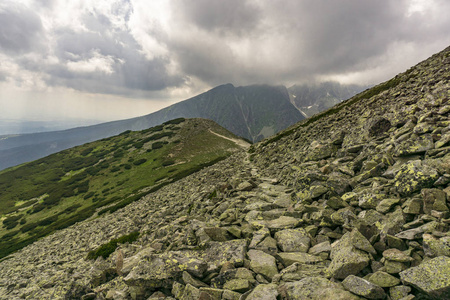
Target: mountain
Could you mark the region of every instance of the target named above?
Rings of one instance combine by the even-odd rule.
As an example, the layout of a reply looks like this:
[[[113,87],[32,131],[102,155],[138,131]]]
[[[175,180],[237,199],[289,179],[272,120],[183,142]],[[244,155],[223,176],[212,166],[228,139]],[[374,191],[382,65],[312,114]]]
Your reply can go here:
[[[11,299],[334,299],[450,299],[450,252],[449,248],[450,204],[450,118],[449,88],[450,47],[389,80],[363,92],[250,147],[247,151],[238,151],[226,159],[161,188],[122,208],[76,224],[45,237],[0,261],[0,298]]]
[[[324,82],[317,84],[310,84],[294,85],[287,89],[291,96],[291,101],[305,117],[310,117],[335,105],[359,93],[368,88],[368,86],[366,86],[351,84],[347,85],[336,82]]]
[[[88,218],[94,213],[98,215],[116,210],[145,195],[217,161],[224,159],[241,148],[250,145],[211,121],[202,119],[187,119],[179,118],[143,131],[127,131],[119,135],[66,150],[18,167],[0,172],[0,211],[3,226],[0,230],[0,258],[47,234]]]
[[[215,88],[197,96],[148,115],[141,117],[60,131],[30,134],[0,138],[0,170],[29,161],[35,160],[53,153],[79,145],[115,135],[127,130],[141,130],[164,123],[169,120],[182,117],[187,118],[203,118],[212,120],[237,135],[252,141],[257,141],[272,135],[304,118],[290,102],[287,89],[282,86],[257,85],[240,87],[235,87],[229,83]]]

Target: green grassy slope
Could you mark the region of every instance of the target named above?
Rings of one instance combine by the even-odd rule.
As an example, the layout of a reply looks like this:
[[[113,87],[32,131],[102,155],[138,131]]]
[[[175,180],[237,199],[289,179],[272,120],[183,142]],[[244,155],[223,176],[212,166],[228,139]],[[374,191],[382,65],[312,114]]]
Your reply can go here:
[[[116,210],[169,183],[177,180],[230,155],[239,148],[234,142],[215,135],[211,131],[224,136],[235,138],[235,136],[211,121],[200,119],[177,119],[143,131],[128,131],[119,135],[66,150],[26,164],[0,172],[0,239],[0,258],[54,231],[68,226],[91,216],[95,213],[101,214]]]

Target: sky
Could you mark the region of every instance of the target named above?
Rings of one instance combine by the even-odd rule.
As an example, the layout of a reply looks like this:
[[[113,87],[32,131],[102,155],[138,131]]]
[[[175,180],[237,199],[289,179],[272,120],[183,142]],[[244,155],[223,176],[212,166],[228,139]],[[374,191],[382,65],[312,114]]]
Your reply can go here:
[[[0,0],[0,120],[41,120],[82,119],[106,121],[144,115],[203,92],[217,85],[231,83],[237,86],[256,84],[290,85],[333,80],[343,83],[374,84],[387,80],[450,45],[450,1],[444,0],[247,0]]]

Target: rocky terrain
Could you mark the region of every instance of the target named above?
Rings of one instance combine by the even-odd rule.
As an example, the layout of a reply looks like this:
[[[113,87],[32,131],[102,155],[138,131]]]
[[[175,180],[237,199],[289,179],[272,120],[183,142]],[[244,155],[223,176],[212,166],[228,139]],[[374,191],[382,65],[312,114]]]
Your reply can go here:
[[[46,237],[4,259],[0,264],[0,299],[339,299],[450,299],[450,236],[448,229],[450,222],[449,206],[450,194],[450,92],[450,48],[447,49],[392,79],[358,95],[275,136],[212,166],[163,188],[115,212],[84,221]],[[137,239],[129,243],[119,243],[112,253],[92,260],[90,253],[113,241],[134,232],[139,232]]]

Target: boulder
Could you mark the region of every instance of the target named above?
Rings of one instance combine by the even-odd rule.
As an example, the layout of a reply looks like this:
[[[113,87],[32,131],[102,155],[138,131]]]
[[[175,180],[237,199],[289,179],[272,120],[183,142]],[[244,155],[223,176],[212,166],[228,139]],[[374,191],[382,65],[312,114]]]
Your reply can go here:
[[[427,165],[423,164],[421,160],[415,160],[406,163],[400,167],[398,172],[395,177],[394,185],[399,193],[404,196],[410,195],[424,188],[431,187],[434,182],[439,178],[439,175],[435,169]]]
[[[412,286],[437,299],[450,299],[450,257],[440,256],[423,262],[420,265],[406,270],[400,273],[400,277],[403,283]]]
[[[343,300],[351,300],[362,299],[357,296],[341,288],[339,284],[332,282],[325,278],[321,277],[307,277],[299,281],[290,282],[280,285],[278,289],[279,293],[283,299],[298,300],[303,300],[307,299],[312,300],[322,300],[326,299]]]
[[[275,258],[272,256],[262,251],[256,250],[249,250],[247,254],[250,260],[250,268],[256,273],[263,275],[266,279],[271,280],[274,275],[278,274],[278,271]]]
[[[298,229],[287,229],[280,231],[276,232],[274,236],[280,249],[284,252],[307,252],[309,248],[310,244],[310,237],[302,227]]]
[[[277,254],[277,256],[282,264],[286,267],[294,263],[307,264],[312,264],[320,262],[324,260],[324,259],[318,256],[300,252],[281,252]]]
[[[430,257],[442,256],[446,256],[450,257],[450,236],[440,237],[442,238],[436,238],[434,237],[430,234],[423,234],[423,249],[426,255]]]
[[[261,285],[256,286],[251,293],[247,296],[246,300],[276,300],[278,295],[278,290],[276,289],[279,287],[275,284],[259,284]]]
[[[353,275],[349,275],[342,283],[345,288],[355,294],[364,297],[368,299],[384,299],[386,295],[383,289],[379,286],[374,284],[369,281],[359,277]]]
[[[422,188],[421,193],[423,200],[423,209],[424,213],[429,214],[430,214],[432,210],[434,210],[444,212],[448,212],[449,210],[446,203],[447,197],[446,193],[444,191],[437,189],[423,189]]]
[[[383,288],[390,287],[392,287],[400,284],[400,280],[397,278],[385,272],[381,271],[374,272],[367,280],[374,284]]]

